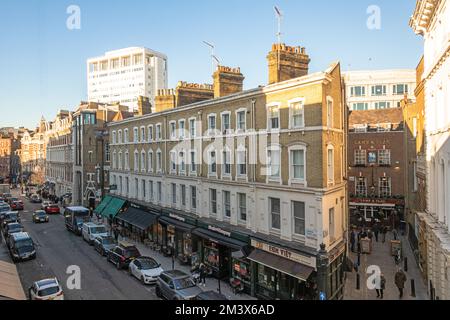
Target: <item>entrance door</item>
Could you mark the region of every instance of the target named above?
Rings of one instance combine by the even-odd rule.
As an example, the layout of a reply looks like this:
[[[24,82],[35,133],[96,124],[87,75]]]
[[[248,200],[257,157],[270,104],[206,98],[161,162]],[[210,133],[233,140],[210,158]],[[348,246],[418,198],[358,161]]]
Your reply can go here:
[[[295,288],[293,278],[283,273],[279,272],[278,273],[278,282],[279,286],[278,293],[280,299],[283,300],[292,300],[295,296]]]
[[[231,264],[231,260],[230,262],[231,256],[231,249],[223,246],[220,246],[219,253],[220,257],[219,259],[220,263],[220,267],[219,278],[222,279],[226,279],[230,278]]]

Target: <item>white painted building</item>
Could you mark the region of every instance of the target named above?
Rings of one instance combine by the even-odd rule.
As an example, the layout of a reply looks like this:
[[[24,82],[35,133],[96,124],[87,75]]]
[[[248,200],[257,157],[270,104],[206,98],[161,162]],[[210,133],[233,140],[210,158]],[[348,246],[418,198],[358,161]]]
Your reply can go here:
[[[427,212],[419,214],[418,218],[426,223],[427,271],[428,283],[432,283],[434,295],[442,300],[450,300],[450,18],[450,2],[443,0],[419,0],[410,22],[412,29],[424,38],[424,67],[423,78],[425,82],[425,128],[426,136],[425,140],[427,167]]]
[[[132,112],[137,109],[137,104],[138,96],[148,97],[153,106],[155,96],[158,90],[168,88],[167,56],[161,53],[145,48],[133,47],[107,52],[103,56],[87,59],[87,66],[88,101],[92,102],[97,102],[109,104],[119,103],[129,107]]]
[[[347,104],[350,110],[371,110],[391,108],[395,108],[400,107],[400,102],[406,93],[411,101],[415,100],[414,92],[416,85],[416,71],[412,69],[410,70],[382,70],[360,71],[351,71],[343,73],[346,89],[346,94]]]

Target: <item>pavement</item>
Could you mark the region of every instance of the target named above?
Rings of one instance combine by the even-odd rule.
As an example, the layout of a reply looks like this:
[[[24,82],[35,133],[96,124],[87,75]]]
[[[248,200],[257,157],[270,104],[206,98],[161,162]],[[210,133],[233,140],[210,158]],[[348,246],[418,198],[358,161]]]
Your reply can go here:
[[[381,234],[378,243],[373,238],[373,249],[371,254],[361,254],[361,265],[359,269],[360,279],[360,290],[356,290],[356,273],[354,269],[351,273],[347,273],[347,277],[344,295],[344,300],[377,300],[376,291],[368,288],[367,283],[368,278],[374,273],[367,269],[370,266],[378,266],[386,279],[386,288],[384,291],[384,300],[399,300],[399,292],[394,282],[395,276],[399,266],[404,267],[404,262],[397,266],[390,252],[390,242],[393,238],[393,234],[390,231],[386,236],[386,243],[381,243]],[[403,257],[407,257],[408,266],[408,270],[404,271],[407,277],[407,281],[405,285],[403,300],[428,300],[427,287],[422,277],[414,256],[410,245],[406,236],[400,236],[399,238],[402,242]],[[415,287],[415,297],[411,296],[411,279],[414,279]],[[357,253],[350,253],[349,257],[353,262],[357,261]]]

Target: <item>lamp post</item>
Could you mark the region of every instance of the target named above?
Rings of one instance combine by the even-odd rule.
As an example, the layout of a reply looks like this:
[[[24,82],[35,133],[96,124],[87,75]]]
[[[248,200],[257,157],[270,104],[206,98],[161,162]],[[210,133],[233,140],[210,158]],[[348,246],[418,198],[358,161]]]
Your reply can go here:
[[[101,153],[100,170],[100,175],[99,173],[100,179],[101,198],[102,200],[105,196],[105,177],[104,173],[105,161],[105,144],[104,139],[110,135],[106,129],[100,129],[102,130],[98,130],[95,132],[96,138],[96,140],[101,142],[101,150],[100,155]]]

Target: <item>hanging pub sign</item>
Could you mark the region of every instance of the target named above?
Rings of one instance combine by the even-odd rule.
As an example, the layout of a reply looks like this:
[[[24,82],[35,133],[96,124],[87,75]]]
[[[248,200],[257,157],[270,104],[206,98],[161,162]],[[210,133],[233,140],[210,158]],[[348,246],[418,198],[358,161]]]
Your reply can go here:
[[[371,164],[376,164],[377,162],[377,153],[375,151],[372,151],[368,152],[368,163]]]

